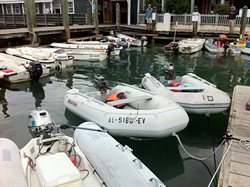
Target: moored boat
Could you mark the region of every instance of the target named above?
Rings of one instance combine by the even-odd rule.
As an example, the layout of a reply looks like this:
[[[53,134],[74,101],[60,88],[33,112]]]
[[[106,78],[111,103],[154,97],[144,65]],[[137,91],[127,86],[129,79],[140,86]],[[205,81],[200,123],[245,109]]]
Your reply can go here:
[[[225,50],[223,46],[221,45],[220,44],[218,41],[214,41],[213,39],[207,39],[205,42],[204,46],[206,50],[207,49],[209,52],[214,53],[223,53]]]
[[[58,131],[58,127],[69,127],[66,125],[57,126],[50,117],[49,113],[45,110],[38,109],[31,112],[29,116],[29,127],[34,136],[24,147],[19,150],[16,144],[9,139],[4,138],[0,138],[0,150],[3,154],[0,155],[0,161],[1,167],[4,171],[0,177],[0,186],[37,187],[62,186],[69,187],[75,186],[80,187],[93,187],[116,186],[124,187],[131,186],[142,186],[149,187],[157,185],[163,187],[165,186],[141,161],[132,154],[132,150],[128,147],[120,144],[105,131],[95,124],[91,122],[84,123],[76,127],[73,138],[63,134]]]
[[[250,40],[247,40],[246,43],[245,47],[241,47],[241,52],[245,54],[250,55]]]
[[[37,61],[45,65],[50,68],[55,69],[59,67],[59,68],[68,67],[73,65],[73,58],[72,56],[68,56],[64,51],[59,48],[52,48],[38,47],[40,48],[32,47],[19,47],[15,48],[7,48],[5,52],[10,55],[11,55],[23,58],[28,60]]]
[[[173,41],[168,44],[164,46],[163,47],[164,51],[167,52],[178,52],[178,42]]]
[[[102,61],[106,59],[108,57],[106,49],[104,47],[98,48],[76,44],[57,43],[53,43],[49,45],[57,48],[63,48],[67,54],[74,57],[74,60],[91,61]]]
[[[81,41],[70,39],[67,42],[70,44],[75,44],[79,45],[79,48],[87,48],[102,49],[106,49],[106,52],[111,55],[120,55],[120,53],[123,48],[124,47],[120,45],[119,46],[117,42],[95,41]]]
[[[130,36],[119,33],[116,34],[116,35],[118,38],[126,40],[129,44],[131,46],[137,47],[146,46],[148,42],[146,37],[144,36],[139,39],[140,38],[135,38]]]
[[[21,58],[6,54],[2,53],[0,53],[0,79],[1,79],[10,83],[14,83],[28,81],[33,80],[31,79],[37,80],[41,77],[44,77],[49,75],[50,71],[50,69],[36,61],[32,61]]]
[[[181,53],[190,54],[200,51],[202,49],[205,42],[205,39],[201,38],[189,38],[182,40],[178,41],[178,52]]]
[[[175,77],[174,72],[172,67],[170,72],[168,68],[168,72],[167,77],[162,77],[159,81],[148,73],[143,77],[142,82],[142,86],[147,90],[151,91],[156,94],[163,96],[168,97],[172,99],[185,109],[188,113],[201,114],[208,114],[219,113],[224,111],[228,109],[230,105],[230,98],[227,93],[220,90],[214,85],[203,79],[194,74],[190,73],[181,77]]]
[[[89,92],[85,93],[80,93],[78,89],[72,89],[68,91],[64,99],[64,104],[68,110],[87,120],[92,121],[105,128],[109,131],[110,134],[118,136],[124,136],[148,138],[158,138],[170,136],[171,134],[182,130],[187,126],[189,119],[185,111],[177,104],[170,99],[150,93],[150,92],[139,88],[135,86],[129,85],[122,83],[109,90],[106,84],[100,83],[100,91]]]

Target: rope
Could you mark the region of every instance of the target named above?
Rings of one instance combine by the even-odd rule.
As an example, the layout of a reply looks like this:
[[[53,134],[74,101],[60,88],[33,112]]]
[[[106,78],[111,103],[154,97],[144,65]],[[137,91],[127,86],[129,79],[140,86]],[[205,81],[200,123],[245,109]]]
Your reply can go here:
[[[219,170],[221,166],[221,165],[225,158],[227,154],[230,149],[231,145],[232,145],[233,141],[231,141],[226,151],[221,160],[221,161],[218,166],[212,178],[211,179],[209,185],[208,183],[208,187],[211,187],[209,186],[213,183],[212,182],[217,174],[217,173]]]
[[[207,156],[205,157],[197,157],[192,155],[186,150],[179,137],[176,133],[173,133],[172,136],[175,136],[177,139],[182,148],[187,155],[194,159],[202,161],[207,159],[218,151],[221,146],[222,146],[225,141],[225,139],[223,139],[223,140],[220,144],[215,150],[216,151],[214,151]]]

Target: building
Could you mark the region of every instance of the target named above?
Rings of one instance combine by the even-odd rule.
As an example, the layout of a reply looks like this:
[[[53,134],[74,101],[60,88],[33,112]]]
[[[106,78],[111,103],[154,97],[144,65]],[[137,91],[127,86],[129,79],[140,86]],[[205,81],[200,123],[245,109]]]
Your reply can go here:
[[[60,13],[61,11],[60,0],[35,0],[36,12],[38,14],[43,14]],[[23,14],[24,12],[24,0],[3,0],[1,1],[0,2],[0,13],[3,14]],[[69,0],[69,13],[74,13],[74,0]]]

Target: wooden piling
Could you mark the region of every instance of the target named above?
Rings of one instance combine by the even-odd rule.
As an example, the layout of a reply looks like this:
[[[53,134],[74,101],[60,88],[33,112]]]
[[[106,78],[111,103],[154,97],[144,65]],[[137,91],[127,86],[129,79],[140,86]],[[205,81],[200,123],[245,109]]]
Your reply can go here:
[[[120,4],[118,3],[116,3],[116,27],[119,32],[120,30],[120,16],[121,14],[120,11],[121,13],[120,8]]]
[[[68,6],[68,1],[66,0],[61,0],[62,13],[63,19],[63,24],[65,31],[65,36],[66,42],[69,38],[70,40],[70,36],[69,21]]]
[[[98,24],[99,26],[98,13],[98,0],[94,0],[94,6],[93,4],[94,8],[94,16],[95,30],[96,38],[98,38],[99,32],[99,28]]]
[[[245,32],[245,30],[247,22],[247,14],[248,8],[249,7],[245,6],[243,8],[241,21],[240,32],[240,36],[244,36]]]
[[[28,30],[29,32],[30,40],[33,46],[35,44],[36,40],[37,40],[36,35],[34,32],[34,26],[35,28],[37,26],[36,21],[36,11],[35,4],[34,0],[24,0],[24,5],[26,18]]]

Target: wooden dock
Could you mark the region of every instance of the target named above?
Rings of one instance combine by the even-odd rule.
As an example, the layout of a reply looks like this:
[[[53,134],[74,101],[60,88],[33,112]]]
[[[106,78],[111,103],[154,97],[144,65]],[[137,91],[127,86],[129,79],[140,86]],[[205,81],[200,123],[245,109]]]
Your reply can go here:
[[[228,130],[230,134],[232,134],[235,139],[229,140],[233,142],[232,143],[227,155],[224,160],[221,167],[219,179],[217,187],[250,187],[250,142],[247,142],[247,144],[241,144],[239,139],[243,140],[250,140],[250,110],[246,110],[246,104],[250,97],[250,86],[241,86],[237,85],[234,89],[229,119],[228,126]],[[224,150],[224,154],[230,144],[230,143],[226,143]]]

